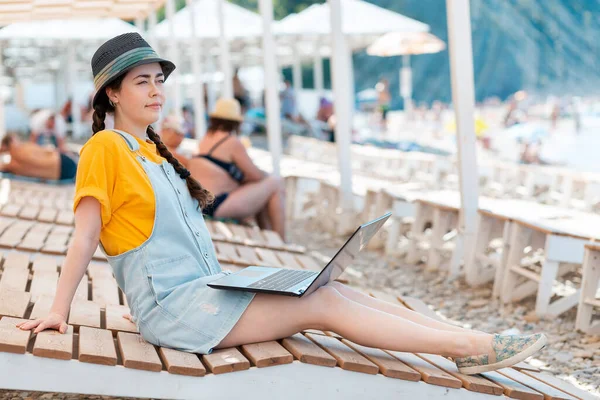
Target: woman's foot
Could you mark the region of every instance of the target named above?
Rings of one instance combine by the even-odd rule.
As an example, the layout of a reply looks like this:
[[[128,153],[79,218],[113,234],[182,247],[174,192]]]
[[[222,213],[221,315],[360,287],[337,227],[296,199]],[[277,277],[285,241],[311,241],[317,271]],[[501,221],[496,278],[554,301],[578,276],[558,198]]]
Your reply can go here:
[[[474,356],[460,357],[454,359],[460,373],[469,375],[474,374],[491,371],[511,366],[524,360],[534,354],[545,346],[547,342],[547,338],[544,334],[522,335],[501,335],[495,334],[492,340],[492,351]]]

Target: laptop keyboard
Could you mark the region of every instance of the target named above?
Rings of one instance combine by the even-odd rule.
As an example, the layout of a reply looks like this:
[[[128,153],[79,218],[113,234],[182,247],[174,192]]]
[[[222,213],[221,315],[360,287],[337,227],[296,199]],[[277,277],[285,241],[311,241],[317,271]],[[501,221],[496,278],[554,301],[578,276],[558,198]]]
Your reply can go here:
[[[248,288],[274,290],[278,290],[282,291],[294,286],[309,277],[314,275],[315,273],[311,271],[291,270],[283,269],[248,286]]]

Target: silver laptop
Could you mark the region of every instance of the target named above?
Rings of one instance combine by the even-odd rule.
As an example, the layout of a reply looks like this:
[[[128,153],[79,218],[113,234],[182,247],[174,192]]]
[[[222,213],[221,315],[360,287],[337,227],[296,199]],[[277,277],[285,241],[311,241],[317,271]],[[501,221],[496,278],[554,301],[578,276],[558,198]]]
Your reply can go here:
[[[367,244],[391,215],[391,212],[386,214],[374,220],[359,226],[356,230],[330,261],[319,273],[311,271],[255,266],[250,266],[242,270],[214,281],[208,284],[212,288],[276,294],[300,297],[313,292],[320,287],[338,278],[348,266],[352,263],[359,253]]]

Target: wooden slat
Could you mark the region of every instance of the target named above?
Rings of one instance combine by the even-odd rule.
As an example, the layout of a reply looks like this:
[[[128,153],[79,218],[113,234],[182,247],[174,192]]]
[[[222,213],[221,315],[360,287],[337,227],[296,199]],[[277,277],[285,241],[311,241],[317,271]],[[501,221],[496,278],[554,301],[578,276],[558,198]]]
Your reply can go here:
[[[251,363],[235,348],[229,348],[227,349],[222,349],[214,350],[211,354],[203,355],[203,360],[205,364],[212,373],[217,374],[240,371],[249,369]]]
[[[67,243],[69,237],[65,235],[55,236],[56,237],[49,236],[46,242],[40,251],[47,254],[61,255],[66,254],[68,248]]]
[[[276,341],[267,341],[269,342],[256,343],[244,345],[241,346],[242,352],[255,366],[259,368],[277,365],[288,364],[293,362],[293,356]]]
[[[530,376],[511,368],[505,368],[497,371],[502,374],[539,392],[543,393],[545,400],[573,400],[577,398],[570,395],[540,381]]]
[[[159,354],[166,368],[169,373],[191,376],[195,376],[200,377],[206,375],[206,369],[196,354],[161,347],[159,350]]]
[[[260,230],[250,227],[244,227],[246,235],[251,241],[257,244],[263,244],[265,243],[264,238]]]
[[[229,229],[228,225],[220,221],[215,221],[212,223],[214,231],[220,234],[227,240],[233,240],[234,236],[233,232]]]
[[[21,210],[18,215],[19,218],[27,220],[35,220],[40,211],[40,208],[35,206],[26,206],[21,209]]]
[[[103,263],[95,262],[90,264],[88,267],[88,274],[91,280],[98,279],[113,279],[113,272],[111,266],[107,263]]]
[[[583,390],[557,377],[547,374],[539,372],[530,371],[524,370],[523,373],[532,377],[546,384],[564,392],[580,399],[585,400],[598,400],[598,397],[594,396],[590,393]]]
[[[243,263],[249,265],[263,265],[261,261],[256,253],[256,249],[251,247],[243,246],[236,246],[237,250],[240,255],[240,259],[243,260]]]
[[[113,331],[120,331],[136,333],[138,332],[137,326],[132,322],[128,319],[124,318],[123,315],[130,314],[130,308],[120,305],[106,305],[106,319],[105,323],[106,329]]]
[[[495,395],[500,395],[504,392],[503,388],[493,383],[488,380],[477,375],[466,375],[459,373],[456,364],[445,358],[438,355],[426,354],[417,354],[422,358],[462,381],[464,388],[471,391]]]
[[[22,207],[21,205],[13,204],[8,204],[4,206],[0,212],[0,215],[8,217],[17,217]]]
[[[245,260],[241,259],[237,252],[235,246],[229,243],[224,243],[215,243],[215,247],[217,251],[217,256],[220,262],[222,260],[228,262],[239,264],[245,264]]]
[[[11,290],[24,292],[26,288],[29,277],[29,269],[9,268],[4,270],[0,279],[0,290],[8,289]]]
[[[5,253],[5,257],[3,265],[3,269],[14,268],[26,269],[29,267],[30,259],[30,255],[26,253],[17,252],[13,252]]]
[[[37,218],[38,221],[51,223],[55,221],[58,214],[58,210],[50,208],[42,208]]]
[[[422,380],[430,384],[452,388],[461,388],[463,382],[419,357],[411,353],[391,351],[385,350],[389,353],[401,361],[421,374]]]
[[[282,345],[289,351],[300,361],[304,363],[312,364],[321,366],[334,367],[337,365],[337,361],[320,347],[303,335],[299,333],[282,340]]]
[[[118,286],[114,278],[97,278],[92,280],[92,300],[98,304],[104,309],[107,305],[120,305],[119,299]]]
[[[33,320],[46,317],[50,312],[54,300],[54,296],[43,295],[38,298],[33,307],[32,313],[29,317],[29,319]]]
[[[504,389],[504,393],[507,397],[523,400],[543,400],[544,396],[540,393],[535,391],[530,388],[494,371],[492,372],[486,372],[481,374],[500,386]]]
[[[147,342],[138,334],[123,332],[118,332],[117,337],[117,341],[123,361],[123,365],[128,368],[138,369],[158,372],[162,370],[162,364],[158,355],[153,345]]]
[[[30,301],[31,295],[29,292],[21,291],[16,291],[0,287],[0,316],[7,316],[11,317],[24,318],[27,309]]]
[[[276,255],[272,250],[260,248],[256,248],[255,250],[257,255],[262,259],[262,265],[270,266],[275,267],[284,267],[284,266],[279,260]]]
[[[300,263],[303,267],[305,269],[316,271],[318,271],[322,270],[324,266],[319,266],[313,258],[307,255],[301,254],[295,256],[297,257],[297,258]]]
[[[302,265],[300,264],[296,258],[295,254],[283,251],[277,251],[279,252],[275,252],[282,264],[285,268],[298,269],[303,269]]]
[[[319,345],[327,352],[337,360],[338,364],[342,369],[370,374],[377,374],[380,368],[367,359],[337,339],[327,336],[316,335],[308,333],[306,336]]]
[[[15,230],[11,228],[5,232],[0,237],[0,247],[7,248],[14,248],[20,243],[26,232],[19,230]]]
[[[235,236],[244,241],[250,239],[246,232],[246,231],[243,226],[232,224],[228,224],[227,226],[229,229],[233,234]]]
[[[35,274],[35,272],[57,272],[58,264],[56,257],[44,256],[38,256],[33,260],[32,265],[32,270]]]
[[[359,345],[346,339],[342,339],[342,342],[347,345],[360,354],[379,367],[382,374],[388,377],[412,381],[419,381],[422,375],[394,357],[380,349],[371,348]]]
[[[73,225],[74,223],[74,214],[72,211],[68,210],[63,210],[58,212],[58,214],[55,221],[57,224],[66,225]]]
[[[68,323],[74,326],[84,326],[100,328],[101,324],[101,309],[99,305],[91,301],[82,301],[74,300],[71,306]]]
[[[44,245],[46,239],[46,235],[38,232],[29,232],[23,239],[21,242],[16,245],[16,249],[21,250],[27,251],[36,252],[40,251]]]
[[[284,246],[285,244],[281,238],[276,232],[269,230],[262,230],[261,232],[263,235],[265,239],[265,243],[270,247],[276,248]]]
[[[58,359],[65,360],[69,360],[72,358],[73,348],[73,326],[68,326],[67,331],[63,334],[55,330],[45,330],[37,334],[32,352],[35,356]]]
[[[23,354],[26,352],[27,345],[32,331],[28,330],[22,330],[16,327],[16,324],[22,321],[27,321],[22,319],[9,317],[3,317],[0,321],[0,352],[5,352]]]
[[[110,331],[102,329],[93,328],[82,326],[79,330],[79,361],[84,362],[113,366],[117,364],[117,355],[112,334]]]
[[[37,272],[33,274],[30,291],[32,296],[31,301],[35,303],[40,296],[45,295],[54,296],[56,292],[58,281],[58,272],[43,271],[41,272]]]

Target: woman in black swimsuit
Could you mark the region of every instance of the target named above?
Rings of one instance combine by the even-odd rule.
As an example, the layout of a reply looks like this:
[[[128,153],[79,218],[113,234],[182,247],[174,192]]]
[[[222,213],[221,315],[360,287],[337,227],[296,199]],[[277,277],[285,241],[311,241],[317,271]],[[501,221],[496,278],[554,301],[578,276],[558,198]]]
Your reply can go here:
[[[199,143],[199,154],[190,160],[188,168],[194,178],[215,195],[215,199],[211,206],[203,210],[205,214],[216,217],[242,219],[255,216],[261,229],[271,229],[279,233],[285,241],[284,212],[284,188],[281,178],[268,175],[262,171],[252,162],[242,142],[238,139],[237,134],[242,117],[239,102],[234,99],[219,99],[216,104],[214,112],[210,114],[209,126],[206,134]]]

